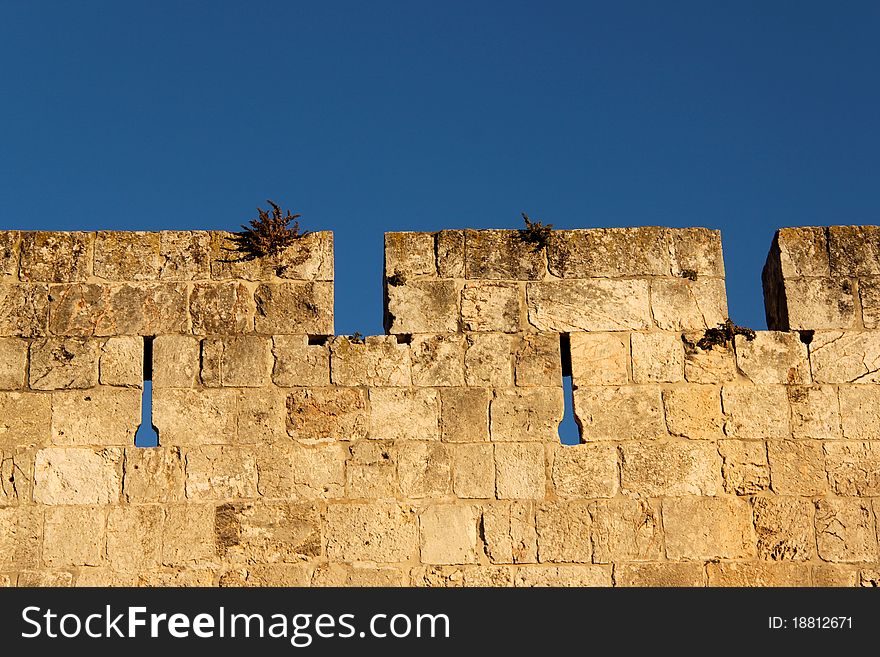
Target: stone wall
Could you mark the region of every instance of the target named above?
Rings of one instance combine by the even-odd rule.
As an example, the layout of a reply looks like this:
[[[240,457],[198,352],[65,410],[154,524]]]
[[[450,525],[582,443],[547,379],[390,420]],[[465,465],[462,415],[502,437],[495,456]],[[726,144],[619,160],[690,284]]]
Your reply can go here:
[[[876,227],[780,230],[764,272],[770,331],[704,350],[696,342],[727,316],[720,234],[713,230],[652,228],[554,231],[545,246],[524,242],[517,231],[450,231],[385,235],[386,335],[357,340],[333,334],[333,253],[330,233],[312,233],[276,258],[242,260],[226,232],[0,233],[0,585],[415,585],[419,586],[650,585],[877,585],[880,581],[877,515],[880,511],[880,332],[873,332],[873,275],[880,277],[880,254],[872,248]],[[144,377],[153,379],[152,413],[161,446],[135,448]],[[573,404],[582,444],[561,446],[557,430],[566,404]],[[573,378],[573,400],[564,398],[563,375]]]

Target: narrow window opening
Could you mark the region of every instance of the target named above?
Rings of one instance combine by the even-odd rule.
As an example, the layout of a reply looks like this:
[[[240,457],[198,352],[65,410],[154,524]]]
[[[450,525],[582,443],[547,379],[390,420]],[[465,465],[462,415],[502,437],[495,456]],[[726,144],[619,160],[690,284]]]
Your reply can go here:
[[[311,346],[322,346],[326,345],[329,340],[330,336],[324,335],[308,335],[307,344]]]
[[[135,447],[155,447],[159,445],[158,431],[152,422],[152,367],[153,337],[144,337],[143,367],[143,377],[142,414],[141,423],[135,435]]]
[[[395,339],[396,337],[397,344],[412,344],[412,334],[395,334]]]
[[[580,429],[574,416],[573,407],[573,392],[570,343],[569,334],[560,334],[560,348],[564,406],[564,414],[558,430],[561,444],[566,445],[576,445],[581,443]]]

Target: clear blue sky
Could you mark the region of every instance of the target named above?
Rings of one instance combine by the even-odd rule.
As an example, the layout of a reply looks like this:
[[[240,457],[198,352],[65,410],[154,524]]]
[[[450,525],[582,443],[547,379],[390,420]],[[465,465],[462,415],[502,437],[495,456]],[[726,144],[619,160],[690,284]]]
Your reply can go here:
[[[311,2],[148,2],[0,0],[0,229],[237,229],[267,197],[302,213],[306,228],[336,231],[336,332],[381,333],[382,231],[433,230],[450,227],[519,227],[521,210],[561,227],[656,225],[716,227],[723,231],[731,314],[738,323],[764,328],[759,275],[773,231],[781,225],[880,222],[880,5],[876,2]]]

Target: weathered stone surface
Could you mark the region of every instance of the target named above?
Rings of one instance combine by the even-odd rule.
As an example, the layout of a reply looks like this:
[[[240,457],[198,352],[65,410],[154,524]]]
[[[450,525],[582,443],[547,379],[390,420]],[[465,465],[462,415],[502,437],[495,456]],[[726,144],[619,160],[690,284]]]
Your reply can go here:
[[[396,502],[382,502],[329,505],[326,512],[326,554],[331,561],[370,561],[388,563],[408,561],[417,554],[418,544],[417,515],[410,509],[400,507]]]
[[[123,492],[127,503],[159,503],[178,502],[184,499],[185,474],[183,457],[179,447],[167,447],[162,446],[148,449],[128,447],[125,451],[125,458],[123,482]]]
[[[810,497],[828,494],[828,484],[825,468],[825,459],[822,443],[818,441],[800,440],[788,440],[784,441],[768,441],[767,447],[771,476],[771,487],[776,494]]]
[[[346,464],[346,491],[348,499],[380,499],[395,498],[398,493],[396,448],[392,442],[368,440],[350,444],[351,457]]]
[[[281,386],[326,386],[330,384],[330,362],[329,347],[325,344],[309,344],[309,338],[305,335],[284,335],[273,337],[273,347],[274,365],[272,378],[275,384]]]
[[[816,513],[815,517],[819,557],[825,561],[852,563],[875,562],[878,558],[878,539],[874,513],[868,500],[845,498],[830,498],[816,502]]]
[[[436,250],[438,274],[442,278],[465,278],[464,254],[465,242],[463,230],[441,230],[436,235]]]
[[[553,275],[563,278],[613,278],[633,276],[661,276],[670,274],[669,229],[658,227],[638,227],[634,228],[606,228],[567,230],[555,230],[551,232],[548,247],[549,270]]]
[[[614,568],[614,585],[620,587],[648,587],[652,586],[667,587],[701,587],[706,585],[706,576],[703,564],[686,562],[678,563],[671,562],[667,563],[632,563],[616,564]]]
[[[63,571],[52,572],[48,571],[22,571],[19,573],[17,586],[22,587],[69,587],[73,586],[73,575],[71,572]]]
[[[369,586],[384,587],[398,587],[406,585],[406,576],[400,569],[391,567],[380,567],[364,564],[323,564],[316,568],[310,582],[310,586],[332,586],[365,587]]]
[[[811,569],[808,565],[785,563],[709,563],[707,569],[709,586],[716,587],[806,587],[811,586]]]
[[[405,279],[412,277],[425,276],[436,276],[435,236],[431,233],[421,232],[387,232],[384,237],[385,274],[387,278],[396,275]]]
[[[512,337],[506,334],[492,333],[485,334],[467,334],[466,339],[465,364],[465,379],[468,386],[481,387],[506,387],[513,384],[512,349]]]
[[[210,387],[226,386],[245,387],[261,387],[268,384],[273,361],[271,350],[271,339],[259,336],[231,336],[222,338],[205,338],[201,344],[201,379],[203,384]]]
[[[560,338],[558,334],[526,334],[522,338],[515,356],[515,380],[517,386],[535,386],[562,387],[562,375],[560,345]]]
[[[452,481],[452,458],[446,445],[434,442],[416,442],[402,441],[397,446],[397,476],[401,495],[407,498],[419,499],[424,498],[441,498],[449,495]]]
[[[299,562],[305,559],[315,557],[322,553],[321,518],[318,508],[313,503],[229,503],[217,506],[214,518],[214,531],[218,553],[230,563],[280,563]]]
[[[418,335],[413,337],[410,347],[412,363],[412,383],[416,386],[462,386],[465,382],[464,368],[465,340],[463,335],[436,335],[432,336]]]
[[[211,564],[217,562],[217,552],[215,532],[215,506],[190,503],[182,505],[177,504],[165,506],[164,533],[162,543],[162,564],[167,565],[175,565],[196,563]]]
[[[546,492],[546,480],[544,446],[539,443],[511,443],[495,445],[496,490],[498,499],[544,499]]]
[[[82,232],[61,232],[29,231],[21,233],[21,252],[20,275],[22,281],[52,282],[56,283],[85,281],[92,273],[92,252],[95,234]]]
[[[582,441],[606,440],[648,440],[660,437],[666,434],[660,388],[655,386],[585,387],[574,390],[574,415],[581,429]]]
[[[0,338],[0,390],[18,390],[25,386],[27,374],[28,342],[15,338]]]
[[[773,331],[756,331],[754,339],[750,340],[741,335],[735,337],[735,347],[737,366],[754,384],[809,384],[811,379],[807,351],[807,345],[802,342],[798,334]]]
[[[228,334],[239,334],[254,331],[254,317],[256,310],[256,304],[263,304],[264,312],[269,312],[268,307],[272,306],[276,312],[286,312],[290,309],[280,310],[281,303],[267,298],[265,292],[256,302],[252,291],[241,282],[226,282],[224,283],[199,283],[194,285],[190,295],[189,308],[192,324],[192,332],[197,335]],[[277,330],[265,330],[265,317],[258,332],[264,333],[286,333],[291,331]],[[297,314],[290,314],[288,324],[298,319]],[[297,331],[304,333],[309,331]]]
[[[420,550],[421,562],[429,564],[466,564],[476,562],[477,524],[479,513],[475,506],[435,505],[427,507],[419,516]]]
[[[160,251],[160,233],[135,231],[98,231],[95,240],[94,272],[96,277],[112,281],[131,281],[154,280],[158,278],[161,264]]]
[[[859,571],[857,566],[833,564],[821,564],[813,566],[812,574],[813,581],[812,586],[819,587],[854,587],[859,586]]]
[[[37,284],[1,283],[0,288],[0,336],[11,336],[32,337],[46,335],[48,324],[49,295],[47,285]]]
[[[461,295],[461,315],[463,326],[466,330],[473,331],[514,333],[520,329],[520,289],[518,283],[496,282],[472,282],[465,285]]]
[[[23,448],[14,448],[0,449],[0,506],[20,504],[26,504],[31,501],[34,476],[33,470],[35,449],[28,447]]]
[[[394,336],[367,336],[363,343],[355,342],[345,336],[333,338],[330,344],[331,368],[331,378],[334,385],[351,386],[407,386],[412,385],[410,348],[405,344],[399,344]]]
[[[722,407],[728,417],[725,427],[725,434],[731,437],[751,439],[768,438],[788,438],[790,434],[790,416],[786,387],[779,385],[725,385],[722,390]]]
[[[43,536],[44,516],[44,509],[33,505],[0,507],[0,570],[12,570],[23,568],[36,567],[40,565]]]
[[[880,232],[876,226],[829,226],[828,231],[828,253],[831,272],[831,276],[867,276],[880,274]]]
[[[404,286],[391,286],[387,287],[386,331],[391,334],[437,333],[456,332],[459,326],[459,298],[458,285],[454,280],[427,281],[413,281]]]
[[[494,448],[490,445],[476,444],[462,444],[452,447],[453,461],[453,493],[460,498],[495,498]]]
[[[621,448],[621,488],[625,494],[633,496],[682,496],[689,495],[714,496],[720,492],[721,467],[715,442],[705,441],[670,441],[666,442],[624,444]]]
[[[21,231],[0,231],[0,277],[11,277],[18,278],[20,259]]]
[[[683,341],[685,349],[685,360],[684,365],[685,379],[692,383],[709,384],[724,383],[734,380],[737,376],[737,371],[733,349],[731,345],[717,345],[705,350],[695,346],[704,333],[688,333],[683,335]]]
[[[557,446],[554,450],[555,454],[552,470],[552,480],[557,496],[562,499],[608,498],[616,496],[618,489],[618,457],[617,448],[612,445],[602,444],[580,444],[567,446]]]
[[[839,390],[840,412],[844,437],[850,439],[873,439],[880,435],[880,389],[874,385],[854,385],[850,386],[841,386]]]
[[[550,281],[528,284],[526,292],[529,323],[538,330],[553,332],[640,330],[650,328],[652,324],[650,311],[648,281],[639,280],[588,279],[582,280]]]
[[[204,280],[210,277],[212,233],[205,231],[160,231],[159,236],[159,258],[158,279],[163,280]]]
[[[574,386],[597,385],[625,385],[629,380],[628,365],[630,361],[629,344],[625,334],[606,333],[588,333],[576,332],[570,334],[571,368],[572,382]]]
[[[54,507],[45,510],[45,518],[43,560],[49,568],[56,567],[91,565],[99,565],[102,560],[105,528],[104,509],[92,507]]]
[[[684,228],[666,229],[670,239],[672,274],[676,276],[692,273],[698,276],[710,276],[723,277],[725,273],[722,251],[721,231],[705,228],[696,227],[692,228]]]
[[[547,269],[543,249],[523,239],[520,232],[516,230],[465,230],[465,270],[467,279],[539,280],[544,277]]]
[[[651,287],[651,313],[659,329],[674,331],[700,330],[717,326],[728,317],[726,291],[723,279],[709,278],[699,278],[695,281],[682,278],[663,279],[652,280]]]
[[[41,446],[47,444],[50,436],[51,408],[51,395],[42,393],[16,392],[0,392],[0,448],[10,448],[28,446]]]
[[[814,506],[809,500],[787,497],[756,497],[753,501],[753,510],[757,540],[758,556],[762,559],[777,561],[803,561],[813,559],[816,545],[813,522]]]
[[[257,497],[257,475],[255,458],[252,451],[229,446],[208,445],[187,450],[185,454],[186,484],[185,489],[187,499],[200,501],[205,500],[222,500]]]
[[[440,391],[441,407],[441,439],[446,442],[476,442],[489,440],[489,420],[490,390],[482,388],[447,388]]]
[[[568,563],[590,563],[593,555],[592,549],[590,503],[581,501],[546,504],[536,510],[536,526],[538,541],[538,560],[543,563],[549,562]]]
[[[656,333],[632,333],[631,338],[633,382],[638,383],[679,382],[684,379],[684,349],[680,335],[671,333]]]
[[[662,503],[663,524],[665,532],[666,557],[671,560],[704,560],[753,558],[755,554],[755,540],[751,519],[751,511],[748,503],[735,498],[717,497],[682,497],[664,499]]]
[[[436,390],[428,388],[373,388],[369,390],[370,412],[370,420],[369,437],[393,440],[438,440],[440,436],[440,397]]]
[[[479,566],[473,565],[457,566],[435,565],[416,567],[411,570],[410,585],[416,587],[445,587],[449,588],[472,587],[513,587],[513,573],[511,568],[504,566]]]
[[[216,280],[238,279],[251,280],[269,280],[276,278],[310,281],[333,281],[333,236],[331,231],[317,231],[301,236],[279,253],[261,257],[253,257],[241,249],[235,234],[222,231],[212,231],[210,235],[212,239],[210,268],[212,278]]]
[[[333,499],[343,497],[345,490],[345,460],[347,451],[342,444],[334,443],[314,446],[290,445],[263,447],[256,451],[256,464],[258,475],[258,490],[260,495],[267,498],[298,499]]]
[[[564,408],[563,392],[561,388],[527,388],[521,389],[496,391],[490,405],[490,433],[492,441],[534,441],[559,442],[558,428],[563,416]]]
[[[217,582],[216,568],[210,567],[203,567],[197,566],[183,570],[153,570],[139,573],[134,583],[126,583],[122,585],[145,587],[204,587],[215,586]]]
[[[291,392],[287,398],[287,430],[290,437],[300,440],[355,440],[366,437],[368,424],[365,395],[361,389],[329,388],[308,388]]]
[[[534,502],[500,502],[483,506],[481,534],[485,543],[485,551],[491,563],[535,563],[537,559],[537,538]]]
[[[101,350],[99,365],[99,377],[101,384],[117,386],[142,387],[144,379],[144,340],[138,337],[128,336],[110,338],[105,342]]]
[[[192,337],[177,335],[162,335],[154,337],[153,346],[152,381],[154,388],[191,388],[195,386],[199,377],[200,357],[200,344],[198,340]]]
[[[812,330],[845,329],[852,327],[855,321],[853,290],[852,284],[847,280],[820,278],[822,279],[791,279],[785,281],[785,291],[787,303],[788,326],[773,327],[781,330]]]
[[[141,391],[136,389],[126,389],[106,387],[101,387],[86,391],[64,391],[53,393],[52,399],[51,437],[53,445],[92,445],[97,446],[120,445],[124,446],[133,444],[135,435],[142,421],[141,406]]]
[[[236,391],[229,389],[174,389],[156,388],[153,392],[153,402],[152,421],[159,433],[160,440],[163,445],[194,445],[230,443],[234,441],[236,428]]]
[[[287,430],[287,398],[286,391],[271,387],[261,389],[258,395],[254,395],[250,389],[241,389],[237,391],[238,397],[236,403],[236,427],[235,436],[237,444],[269,444],[287,441],[289,437]]]
[[[722,472],[725,491],[730,494],[747,495],[770,489],[770,470],[767,458],[767,448],[763,441],[724,440],[719,442],[719,451],[723,459]]]
[[[686,387],[671,388],[663,391],[663,399],[668,430],[673,435],[696,439],[717,438],[722,436],[724,420],[722,412],[720,388],[716,386],[690,385]]]
[[[125,572],[135,572],[139,570],[158,567],[161,562],[162,538],[164,518],[164,509],[158,506],[148,505],[114,507],[107,515],[107,558],[112,568]]]
[[[45,338],[30,343],[29,385],[34,390],[50,390],[72,388],[91,388],[98,384],[98,357],[100,350],[100,343],[93,340],[54,338]]]
[[[880,327],[880,278],[868,278],[859,280],[859,293],[862,318],[862,322],[865,328],[875,330]]]
[[[825,462],[831,488],[834,493],[841,496],[874,497],[880,496],[880,441],[864,442],[847,442],[830,442],[824,444]]]
[[[828,246],[826,235],[826,229],[822,227],[791,227],[779,229],[774,239],[774,248],[778,248],[777,256],[780,262],[782,275],[787,279],[806,277],[830,277],[830,272]]]
[[[306,564],[270,564],[268,565],[253,565],[243,568],[227,571],[220,576],[219,587],[303,587],[311,585],[311,567]]]
[[[830,439],[841,438],[841,422],[837,390],[831,386],[789,386],[788,391],[788,397],[791,408],[791,424],[792,434],[795,439]]]
[[[661,558],[662,544],[660,512],[645,501],[617,499],[594,502],[590,507],[591,521],[591,531],[594,563],[610,563],[614,561],[654,561]]]
[[[530,566],[522,567],[517,570],[515,582],[515,587],[610,587],[612,583],[612,575],[610,566],[594,565],[566,565],[548,567]]]
[[[36,453],[34,470],[35,474],[34,501],[40,504],[51,505],[90,504],[105,504],[118,502],[121,490],[123,452],[117,448],[92,449],[86,448],[46,448]]]

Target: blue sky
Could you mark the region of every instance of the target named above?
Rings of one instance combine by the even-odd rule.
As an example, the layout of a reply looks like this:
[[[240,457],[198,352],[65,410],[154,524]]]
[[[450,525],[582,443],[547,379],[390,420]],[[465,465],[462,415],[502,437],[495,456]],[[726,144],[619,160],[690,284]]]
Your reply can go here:
[[[387,230],[434,230],[453,227],[519,227],[521,210],[560,227],[659,225],[715,227],[723,231],[731,314],[738,323],[764,328],[759,274],[774,230],[787,225],[878,222],[880,203],[880,77],[880,4],[873,2],[324,2],[148,2],[0,0],[0,229],[238,229],[268,197],[303,214],[304,227],[336,232],[336,332],[381,333],[382,233]]]

